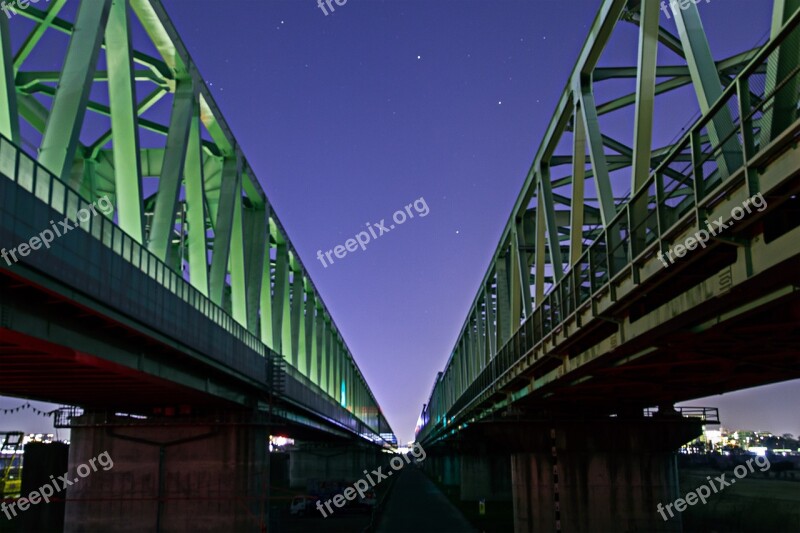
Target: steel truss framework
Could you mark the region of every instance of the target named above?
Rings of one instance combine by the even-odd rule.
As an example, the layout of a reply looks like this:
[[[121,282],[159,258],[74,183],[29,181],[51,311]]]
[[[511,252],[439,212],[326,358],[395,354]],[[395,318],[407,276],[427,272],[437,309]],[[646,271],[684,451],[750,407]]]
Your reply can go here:
[[[290,366],[379,434],[391,431],[346,344],[240,148],[159,0],[51,0],[44,12],[32,4],[10,17],[0,16],[0,133],[16,145],[35,149],[38,162],[89,203],[107,195],[115,205],[114,221],[124,232],[275,352],[282,354]],[[157,190],[146,195],[143,178],[157,178]]]
[[[661,235],[736,170],[751,156],[767,145],[798,118],[800,47],[800,0],[776,0],[759,6],[773,9],[770,43],[718,61],[712,56],[696,2],[674,2],[671,9],[678,31],[677,36],[660,25],[661,3],[656,0],[604,0],[552,118],[443,372],[439,372],[418,424],[418,441],[445,434],[457,415],[480,391],[489,390],[502,372],[630,264],[661,245]],[[659,97],[685,87],[695,95],[701,117],[689,133],[664,146],[655,146],[654,121],[657,117]],[[623,67],[601,67],[598,62],[613,40],[633,27],[638,33],[637,64]],[[625,123],[630,147],[611,134],[606,117],[627,109]],[[600,101],[597,94],[614,92],[624,79],[635,79],[635,90]],[[616,79],[610,91],[604,86]]]

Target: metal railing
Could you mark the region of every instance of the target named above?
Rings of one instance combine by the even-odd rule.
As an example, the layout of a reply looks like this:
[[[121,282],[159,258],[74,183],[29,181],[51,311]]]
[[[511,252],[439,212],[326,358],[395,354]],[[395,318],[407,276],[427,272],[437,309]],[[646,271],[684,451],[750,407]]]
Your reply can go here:
[[[651,258],[660,251],[664,240],[680,228],[692,226],[702,228],[701,212],[697,207],[704,199],[712,197],[766,145],[757,138],[772,140],[762,135],[760,121],[765,115],[772,112],[776,96],[786,97],[786,91],[795,91],[800,79],[800,65],[788,72],[768,95],[765,90],[764,74],[772,56],[781,45],[800,47],[800,11],[797,11],[774,38],[762,48],[723,93],[716,103],[684,135],[643,184],[619,210],[600,236],[588,247],[561,280],[555,283],[544,298],[497,352],[488,364],[444,412],[442,419],[435,426],[445,428],[444,420],[452,420],[478,396],[486,391],[516,363],[586,304],[610,290],[611,283],[637,264]],[[713,142],[708,130],[718,118],[727,115],[733,119],[733,127],[726,131],[717,131]],[[736,169],[718,164],[727,158],[741,163]],[[758,193],[755,180],[747,180],[750,195]],[[432,427],[427,424],[419,431],[419,438],[425,438]],[[733,141],[741,150],[732,158],[729,148]],[[789,94],[796,102],[800,100],[800,94]],[[691,162],[684,161],[687,155],[691,156]],[[678,172],[680,179],[672,178]]]
[[[98,210],[95,215],[82,222],[76,214],[83,209],[91,212],[94,205],[89,203],[77,192],[46,169],[10,140],[0,134],[0,180],[4,176],[22,190],[33,196],[43,208],[53,209],[43,220],[52,219],[52,211],[67,218],[75,225],[73,233],[79,230],[114,255],[111,261],[102,258],[87,266],[87,277],[103,278],[103,282],[115,284],[110,290],[105,291],[106,296],[124,286],[129,294],[118,297],[123,304],[121,310],[135,314],[140,311],[144,301],[155,302],[165,310],[170,307],[167,299],[154,294],[143,284],[131,278],[138,272],[199,313],[260,358],[282,357],[271,350],[256,336],[177,273]],[[380,440],[379,435],[389,426],[378,419],[377,427],[371,427],[352,413],[348,413],[329,395],[291,366],[261,365],[257,373],[251,361],[236,357],[244,351],[225,349],[232,344],[226,341],[211,351],[214,356],[245,375],[255,379],[262,375],[264,385],[275,388],[279,395],[284,394],[285,378],[287,372],[310,391],[299,395],[297,404],[323,409],[321,415],[361,436],[371,432],[371,440]],[[161,312],[158,329],[168,335],[182,330],[187,314]],[[195,336],[177,336],[188,345],[203,344],[198,338],[210,333],[207,324],[194,330]],[[0,199],[0,212],[15,213],[14,194]],[[74,254],[79,257],[90,255],[89,246],[80,245]],[[120,270],[110,265],[117,265],[120,260],[134,270]],[[38,258],[30,256],[27,260],[47,268]],[[27,227],[29,222],[17,219],[16,224]],[[31,228],[29,234],[36,235],[42,228]],[[276,369],[267,380],[270,366]],[[52,244],[55,250],[60,239]],[[310,399],[310,395],[325,395]],[[83,258],[89,264],[93,261]],[[91,292],[92,288],[83,288]]]

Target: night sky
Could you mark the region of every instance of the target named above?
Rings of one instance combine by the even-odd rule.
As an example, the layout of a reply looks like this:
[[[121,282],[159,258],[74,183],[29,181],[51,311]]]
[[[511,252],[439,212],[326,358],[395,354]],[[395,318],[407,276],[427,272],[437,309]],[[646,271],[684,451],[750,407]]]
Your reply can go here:
[[[166,8],[265,190],[400,441],[410,440],[423,403],[427,401],[436,373],[444,367],[490,259],[600,2],[580,0],[349,0],[326,17],[313,0],[257,1],[163,0]],[[724,426],[800,434],[798,381],[689,403],[720,406]],[[699,5],[715,57],[731,55],[763,41],[769,28],[770,11],[767,0],[713,0]],[[316,259],[317,250],[328,251],[383,218],[388,228],[392,213],[422,197],[431,211],[424,218],[416,217],[326,268]],[[682,125],[696,115],[697,101],[675,99],[668,114]],[[634,57],[636,52],[628,47],[611,59]],[[656,134],[671,139],[681,132],[671,128]],[[0,406],[19,404],[18,400],[4,399]]]

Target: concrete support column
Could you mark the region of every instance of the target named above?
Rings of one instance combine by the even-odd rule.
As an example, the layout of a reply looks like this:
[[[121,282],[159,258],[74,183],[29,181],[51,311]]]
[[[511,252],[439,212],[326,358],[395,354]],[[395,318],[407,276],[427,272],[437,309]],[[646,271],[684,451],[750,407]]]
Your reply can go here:
[[[461,482],[461,477],[460,456],[455,453],[447,453],[441,457],[441,482],[446,486],[459,486]]]
[[[674,450],[700,433],[700,423],[686,419],[659,420],[655,419],[625,420],[611,418],[590,422],[558,422],[530,424],[525,430],[526,451],[512,453],[511,463],[515,532],[552,531],[572,532],[585,531],[675,532],[682,531],[680,515],[665,521],[657,511],[657,505],[671,503],[680,496]]]
[[[460,500],[465,501],[512,501],[511,463],[509,454],[490,454],[485,452],[478,454],[466,454],[461,456],[460,465],[460,481],[461,485]]]
[[[304,490],[313,489],[319,484],[326,482],[338,481],[348,483],[364,477],[364,470],[371,471],[387,463],[388,459],[378,448],[359,444],[340,444],[336,445],[325,443],[302,442],[298,443],[297,447],[289,452],[289,475],[291,487]]]
[[[75,483],[67,489],[66,532],[101,531],[129,532],[152,531],[191,531],[195,532],[234,531],[262,531],[263,501],[267,470],[268,434],[266,425],[259,424],[251,413],[228,414],[223,418],[218,416],[166,419],[155,425],[152,420],[108,419],[102,415],[88,413],[73,421],[69,454],[69,479]],[[100,467],[79,479],[78,475],[94,460]],[[100,455],[107,457],[102,463],[95,460]]]

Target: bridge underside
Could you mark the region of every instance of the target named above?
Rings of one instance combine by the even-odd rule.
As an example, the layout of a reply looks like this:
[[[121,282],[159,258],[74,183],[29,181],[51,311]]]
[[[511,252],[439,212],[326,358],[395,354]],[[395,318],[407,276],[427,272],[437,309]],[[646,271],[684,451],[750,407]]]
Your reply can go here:
[[[662,405],[788,380],[800,378],[800,291],[791,288],[797,282],[800,260],[796,259],[783,264],[764,278],[757,280],[745,291],[715,300],[678,318],[679,323],[655,329],[651,335],[623,344],[605,357],[575,369],[569,376],[520,399],[514,407],[555,412],[617,414],[626,410]],[[517,394],[535,379],[562,365],[565,360],[555,357],[534,371],[522,373],[504,388],[503,393]],[[579,346],[589,338],[608,336],[601,325],[594,333],[563,348],[563,353],[580,353]],[[766,295],[767,302],[746,302],[745,293]],[[656,299],[658,290],[647,296]]]
[[[220,401],[196,391],[131,369],[95,356],[50,343],[5,329],[0,329],[0,371],[3,377],[0,383],[0,394],[93,408],[103,408],[113,405],[118,409],[139,412],[143,409],[149,412],[155,398],[162,406],[197,405],[211,405]]]
[[[8,271],[0,271],[0,303],[4,316],[0,329],[0,394],[93,408],[112,408],[134,412],[151,411],[154,406],[242,406],[245,397],[240,392],[234,393],[234,385],[214,387],[221,395],[197,388],[200,382],[214,383],[220,380],[184,353],[159,342],[97,310],[80,304],[57,291],[46,289]]]

